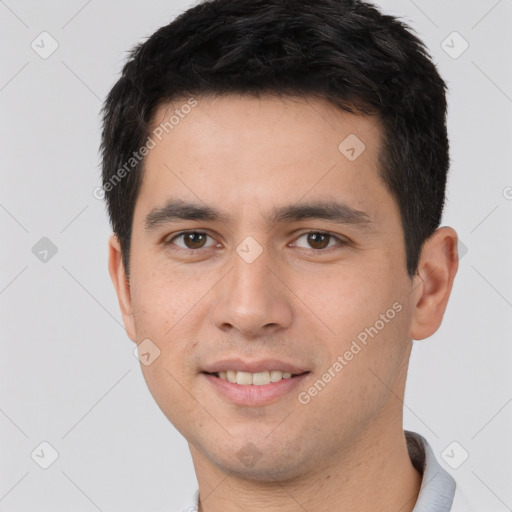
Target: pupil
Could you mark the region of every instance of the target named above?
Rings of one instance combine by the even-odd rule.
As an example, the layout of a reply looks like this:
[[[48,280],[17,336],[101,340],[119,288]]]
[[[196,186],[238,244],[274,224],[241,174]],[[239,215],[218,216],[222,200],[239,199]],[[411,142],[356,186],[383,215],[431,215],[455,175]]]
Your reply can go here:
[[[188,233],[186,236],[187,245],[191,248],[195,248],[202,247],[203,244],[204,246],[204,235],[200,233]]]
[[[328,236],[330,235],[326,235],[321,233],[313,233],[309,235],[308,236],[309,240],[308,241],[314,248],[319,249],[324,248],[327,246],[328,242]]]

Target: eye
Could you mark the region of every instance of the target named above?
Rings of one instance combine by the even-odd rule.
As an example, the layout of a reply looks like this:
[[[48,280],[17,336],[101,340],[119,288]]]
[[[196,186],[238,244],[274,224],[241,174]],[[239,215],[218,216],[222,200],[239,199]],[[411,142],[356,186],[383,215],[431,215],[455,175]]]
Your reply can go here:
[[[191,231],[187,231],[185,232],[181,232],[165,242],[167,246],[173,244],[183,249],[192,250],[215,246],[215,242],[210,236],[203,232]],[[211,245],[206,245],[206,242],[209,237],[214,242],[209,244]],[[182,244],[175,242],[180,239],[182,240]]]
[[[328,233],[322,232],[312,231],[299,236],[293,244],[306,249],[323,250],[335,246],[337,241],[341,245],[348,243],[335,236]],[[305,239],[309,246],[300,244],[298,240]]]

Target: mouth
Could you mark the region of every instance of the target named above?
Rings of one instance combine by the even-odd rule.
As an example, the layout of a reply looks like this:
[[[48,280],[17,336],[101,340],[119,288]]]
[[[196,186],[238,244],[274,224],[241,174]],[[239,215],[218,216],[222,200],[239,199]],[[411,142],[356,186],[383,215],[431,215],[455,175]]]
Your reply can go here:
[[[205,379],[205,383],[213,393],[229,403],[238,406],[252,408],[266,406],[284,400],[294,400],[299,391],[306,385],[306,380],[310,376],[310,371],[294,370],[298,373],[280,370],[266,370],[255,372],[251,372],[239,370],[228,369],[216,371],[205,371],[201,372]],[[285,368],[288,370],[293,368]]]
[[[286,379],[292,379],[309,373],[309,371],[297,373],[293,373],[280,370],[263,371],[254,373],[244,371],[232,370],[226,370],[228,371],[210,372],[203,372],[221,380],[226,381],[232,384],[237,384],[243,386],[247,386],[251,385],[258,386],[263,386],[279,382]]]

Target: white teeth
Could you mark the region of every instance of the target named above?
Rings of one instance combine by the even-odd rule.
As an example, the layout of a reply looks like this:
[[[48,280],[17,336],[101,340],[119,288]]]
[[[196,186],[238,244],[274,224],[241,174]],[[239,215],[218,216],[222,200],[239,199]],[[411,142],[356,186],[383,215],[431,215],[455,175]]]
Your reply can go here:
[[[238,371],[237,374],[236,379],[236,383],[238,384],[245,385],[249,385],[253,383],[253,376],[251,373],[247,372]]]
[[[278,370],[266,371],[254,373],[239,371],[230,370],[218,372],[218,377],[223,380],[226,380],[231,383],[236,383],[240,385],[264,385],[276,382],[278,382],[283,379],[288,379],[292,377],[292,374],[288,372],[283,372]]]
[[[270,372],[270,378],[271,382],[276,382],[280,381],[283,377],[283,373],[282,371],[274,370]]]
[[[270,377],[270,375],[268,371],[263,371],[265,372],[260,372],[252,374],[252,384],[255,385],[263,385],[268,384],[271,382]]]

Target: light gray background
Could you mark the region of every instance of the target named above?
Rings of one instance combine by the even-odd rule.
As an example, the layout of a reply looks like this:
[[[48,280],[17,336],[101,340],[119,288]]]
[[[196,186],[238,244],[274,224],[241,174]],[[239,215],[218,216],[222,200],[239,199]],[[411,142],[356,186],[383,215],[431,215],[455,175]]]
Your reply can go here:
[[[110,232],[103,203],[92,195],[100,180],[99,155],[100,120],[98,114],[103,99],[118,77],[128,49],[192,4],[187,1],[154,0],[143,2],[84,0],[58,1],[0,0],[0,113],[1,167],[0,216],[3,245],[0,284],[1,329],[0,476],[0,511],[176,511],[197,488],[187,444],[158,409],[147,389],[133,351],[134,345],[126,336],[107,270],[107,239]],[[449,124],[452,164],[444,223],[456,228],[466,249],[442,328],[430,339],[415,343],[405,401],[405,427],[423,434],[431,443],[442,465],[454,475],[477,511],[512,511],[511,465],[512,387],[510,378],[512,315],[512,184],[510,147],[512,140],[512,74],[510,65],[512,0],[434,1],[387,0],[379,2],[385,12],[403,16],[426,42],[450,88]],[[30,455],[45,440],[59,452],[59,458],[47,469],[42,469]],[[44,60],[30,46],[46,30],[60,45],[53,54]],[[48,237],[59,250],[44,263],[31,250],[42,237]],[[467,451],[470,457],[457,469],[452,469],[440,455],[455,440],[458,444],[447,451],[452,466]],[[464,44],[455,31],[469,43],[469,48],[455,59]]]

